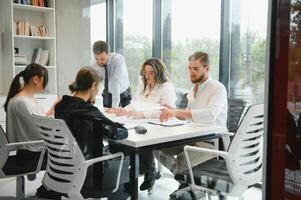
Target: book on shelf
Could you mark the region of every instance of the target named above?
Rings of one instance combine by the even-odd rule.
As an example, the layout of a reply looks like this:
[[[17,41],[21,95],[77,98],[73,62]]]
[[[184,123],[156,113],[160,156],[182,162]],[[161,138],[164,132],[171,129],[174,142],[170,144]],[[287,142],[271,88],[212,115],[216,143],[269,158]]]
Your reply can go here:
[[[39,6],[44,7],[45,5],[44,4],[44,0],[39,0]]]
[[[36,63],[41,65],[44,66],[48,65],[49,61],[49,50],[42,50],[42,48],[36,48],[33,50],[32,63]]]
[[[47,30],[46,32],[46,27],[43,25],[39,25],[38,28],[40,32],[42,37],[47,37],[48,35]]]
[[[48,34],[45,26],[43,25],[31,25],[30,29],[31,35],[31,36],[46,37],[48,36]]]
[[[13,2],[18,4],[29,5],[43,7],[49,7],[49,0],[14,0]]]
[[[24,22],[24,35],[29,36],[30,36],[30,24],[28,22]]]
[[[42,50],[41,55],[39,62],[39,65],[40,63],[43,67],[44,66],[48,65],[49,61],[49,50]]]
[[[13,31],[15,35],[35,36],[40,37],[47,37],[48,35],[48,33],[46,27],[43,25],[32,25],[28,22],[14,21],[13,26]]]
[[[15,61],[15,65],[27,65],[27,59],[25,55],[15,54],[14,57]]]
[[[18,35],[24,35],[25,31],[24,33],[24,25],[25,27],[24,22],[19,22],[21,21],[17,22],[17,27],[16,25],[17,29],[17,32],[16,30],[17,34]]]

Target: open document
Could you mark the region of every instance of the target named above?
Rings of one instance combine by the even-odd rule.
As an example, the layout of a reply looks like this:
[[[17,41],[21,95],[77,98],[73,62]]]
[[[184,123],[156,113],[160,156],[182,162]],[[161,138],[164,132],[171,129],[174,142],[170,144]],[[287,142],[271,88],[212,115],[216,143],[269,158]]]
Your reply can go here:
[[[160,122],[159,119],[154,119],[148,120],[148,123],[151,124],[163,126],[170,127],[183,125],[189,122],[186,121],[177,119],[178,118],[172,118],[167,121],[165,122]]]

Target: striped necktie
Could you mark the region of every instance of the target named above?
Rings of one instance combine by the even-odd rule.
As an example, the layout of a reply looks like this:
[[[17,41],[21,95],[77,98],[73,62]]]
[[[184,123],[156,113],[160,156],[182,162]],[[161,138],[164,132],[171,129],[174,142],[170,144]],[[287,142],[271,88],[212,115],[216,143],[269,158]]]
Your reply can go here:
[[[107,103],[108,101],[109,94],[108,89],[109,89],[108,86],[108,72],[107,65],[104,66],[105,70],[105,78],[104,91],[104,95],[106,96],[103,96],[107,99],[105,99]]]

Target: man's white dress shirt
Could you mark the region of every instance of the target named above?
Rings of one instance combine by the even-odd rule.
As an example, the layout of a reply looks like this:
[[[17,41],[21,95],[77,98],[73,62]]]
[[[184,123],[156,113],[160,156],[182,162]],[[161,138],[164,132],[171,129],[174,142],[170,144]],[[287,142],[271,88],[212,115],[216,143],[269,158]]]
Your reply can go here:
[[[218,125],[226,127],[228,103],[227,102],[227,93],[225,88],[223,84],[213,79],[209,76],[207,80],[198,86],[199,87],[194,98],[194,88],[191,89],[187,96],[188,100],[188,104],[187,109],[191,110],[192,117],[192,121],[197,123],[206,124]]]
[[[173,107],[175,107],[176,97],[175,89],[171,82],[166,82],[162,84],[156,84],[152,90],[151,92],[150,89],[147,84],[145,89],[142,81],[140,81],[136,92],[134,96],[134,100],[136,101],[140,101],[144,102],[162,104],[167,104]],[[144,112],[145,118],[159,118],[160,114],[160,111],[156,111],[152,112]]]
[[[120,54],[116,53],[110,53],[110,56],[107,64],[108,74],[108,92],[112,94],[112,107],[115,108],[119,106],[120,100],[120,94],[127,90],[129,88],[130,84],[127,66],[126,65],[124,57]],[[93,64],[98,67],[96,67],[98,71],[100,71],[104,79],[105,79],[105,71],[104,67],[98,66],[96,65],[98,64]]]

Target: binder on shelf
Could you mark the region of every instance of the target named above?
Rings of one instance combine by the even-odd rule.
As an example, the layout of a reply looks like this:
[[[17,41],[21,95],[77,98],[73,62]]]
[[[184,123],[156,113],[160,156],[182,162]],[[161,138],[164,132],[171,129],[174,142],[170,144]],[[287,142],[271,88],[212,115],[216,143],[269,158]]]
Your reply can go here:
[[[14,55],[15,61],[15,65],[27,65],[27,59],[25,55],[16,54]]]

